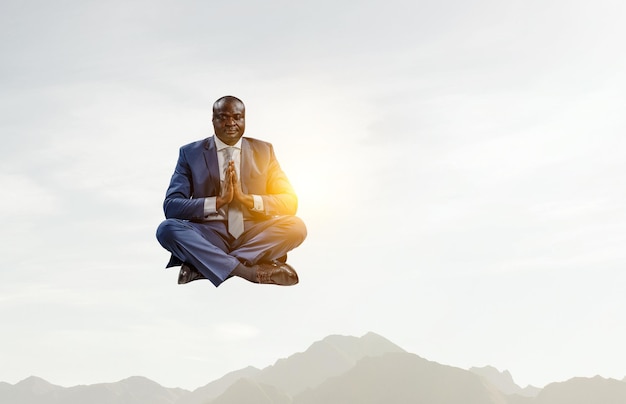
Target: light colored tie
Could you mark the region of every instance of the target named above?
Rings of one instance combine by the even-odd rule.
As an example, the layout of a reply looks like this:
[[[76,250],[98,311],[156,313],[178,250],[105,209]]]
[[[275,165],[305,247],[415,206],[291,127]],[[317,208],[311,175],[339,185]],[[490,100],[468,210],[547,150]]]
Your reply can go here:
[[[229,203],[228,208],[227,221],[228,219],[228,231],[234,238],[238,238],[242,234],[244,230],[244,226],[243,213],[239,202],[234,200]],[[235,148],[233,147],[229,147],[225,149],[226,151],[225,167],[228,167],[228,164],[232,159],[234,162],[233,155]]]

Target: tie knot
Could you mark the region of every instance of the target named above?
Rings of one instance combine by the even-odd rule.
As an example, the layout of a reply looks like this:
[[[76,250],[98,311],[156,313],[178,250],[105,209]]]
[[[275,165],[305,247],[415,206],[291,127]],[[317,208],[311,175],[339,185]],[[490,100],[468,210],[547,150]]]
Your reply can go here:
[[[226,156],[226,160],[229,161],[233,159],[234,147],[227,147],[225,150]]]

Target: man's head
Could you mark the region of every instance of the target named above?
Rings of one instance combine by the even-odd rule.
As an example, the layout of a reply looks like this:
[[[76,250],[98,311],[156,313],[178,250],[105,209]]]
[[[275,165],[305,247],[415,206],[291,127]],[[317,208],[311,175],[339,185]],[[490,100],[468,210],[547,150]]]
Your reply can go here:
[[[223,142],[231,146],[237,143],[244,133],[245,129],[245,106],[241,100],[233,96],[225,96],[218,99],[213,105],[213,113],[212,122],[216,136]]]

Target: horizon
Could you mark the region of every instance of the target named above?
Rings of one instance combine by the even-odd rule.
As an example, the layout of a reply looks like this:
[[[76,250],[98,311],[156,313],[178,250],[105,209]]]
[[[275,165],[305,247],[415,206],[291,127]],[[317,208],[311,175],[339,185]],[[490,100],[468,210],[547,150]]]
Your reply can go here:
[[[103,381],[87,385],[106,384],[112,384],[136,378],[145,379],[155,383],[165,388],[179,388],[191,392],[221,379],[229,374],[250,368],[260,371],[270,368],[283,361],[308,351],[313,345],[336,337],[361,339],[369,335],[373,335],[395,345],[394,342],[389,340],[383,336],[372,331],[370,331],[361,336],[331,334],[319,340],[312,342],[305,350],[293,353],[286,357],[276,359],[273,363],[266,366],[259,367],[249,366],[239,369],[234,369],[227,372],[215,379],[209,380],[203,384],[189,389],[185,389],[179,386],[167,386],[142,375],[131,375],[122,379],[113,381]],[[511,379],[520,389],[531,388],[543,389],[550,384],[557,383],[562,383],[571,380],[581,378],[593,378],[600,377],[606,380],[614,380],[626,382],[626,375],[621,379],[605,378],[600,375],[588,376],[575,376],[566,380],[553,381],[543,386],[535,386],[529,385],[523,386],[516,383],[514,375],[507,369],[498,369],[492,366],[488,365],[480,367],[471,367],[467,369],[463,369],[422,357],[417,353],[407,351],[398,346],[399,348],[403,349],[402,353],[413,355],[434,363],[459,369],[478,374],[471,369],[483,369],[488,368],[497,371],[499,375],[510,375]],[[77,387],[75,386],[64,386],[56,384],[36,375],[32,375],[11,385],[16,385],[31,379],[40,380],[55,386],[65,388]],[[363,360],[359,359],[357,363]]]
[[[201,385],[189,388],[185,388],[178,386],[168,386],[142,375],[130,375],[121,379],[112,381],[103,381],[81,385],[111,384],[135,378],[142,378],[158,384],[163,387],[168,388],[180,388],[187,391],[192,392],[198,389],[218,380],[231,373],[240,371],[244,369],[251,368],[261,371],[274,366],[278,363],[295,355],[301,354],[309,350],[315,344],[329,339],[335,337],[349,338],[351,337],[359,339],[371,334],[384,339],[388,342],[395,345],[393,341],[389,340],[384,336],[373,331],[369,331],[361,336],[330,334],[319,340],[314,341],[304,350],[292,353],[286,357],[277,358],[270,364],[258,367],[250,365],[237,369],[228,370],[224,374]],[[605,377],[601,375],[585,376],[574,376],[565,380],[557,380],[549,382],[545,385],[541,386],[527,385],[520,385],[515,380],[515,376],[507,369],[499,369],[491,365],[477,366],[473,366],[465,369],[439,362],[430,358],[423,357],[417,353],[408,351],[399,346],[405,353],[420,357],[428,361],[474,373],[471,369],[474,368],[481,369],[488,368],[493,369],[501,375],[509,374],[513,383],[522,389],[531,387],[541,389],[543,389],[550,384],[566,382],[573,379],[584,378],[593,378],[600,377],[606,380],[614,380],[626,382],[626,374],[622,379],[616,378]],[[46,379],[36,375],[31,375],[15,383],[9,383],[14,386],[30,379],[42,380],[52,385],[64,388],[69,388],[78,386],[80,385],[62,385],[53,383]],[[0,383],[4,382],[8,383],[0,379]]]

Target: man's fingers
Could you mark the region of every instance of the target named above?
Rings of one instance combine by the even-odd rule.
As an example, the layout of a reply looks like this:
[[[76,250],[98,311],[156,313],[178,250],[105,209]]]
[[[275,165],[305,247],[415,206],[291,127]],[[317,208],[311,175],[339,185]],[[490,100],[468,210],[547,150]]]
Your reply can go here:
[[[230,165],[229,166],[226,172],[226,182],[229,183],[233,183],[237,181],[236,170],[235,172],[234,166]]]
[[[229,167],[229,171],[228,169],[229,176],[232,182],[235,183],[237,182],[237,175],[235,169],[233,165],[232,165],[230,166]]]

